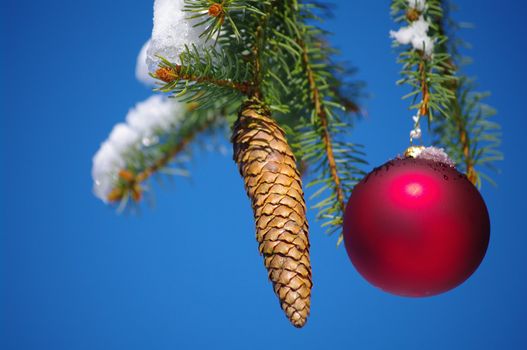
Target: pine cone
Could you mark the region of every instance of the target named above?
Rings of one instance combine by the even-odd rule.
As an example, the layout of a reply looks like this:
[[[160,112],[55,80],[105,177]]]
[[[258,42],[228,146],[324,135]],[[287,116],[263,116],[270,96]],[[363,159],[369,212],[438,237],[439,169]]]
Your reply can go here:
[[[291,322],[296,327],[301,327],[305,324],[310,311],[310,297],[312,284],[309,254],[308,224],[300,174],[297,169],[295,158],[286,140],[284,132],[270,116],[270,111],[257,100],[253,99],[246,102],[242,107],[234,127],[232,138],[234,149],[234,157],[245,183],[245,187],[252,204],[256,226],[256,237],[259,244],[259,251],[263,256],[265,265],[282,308]]]

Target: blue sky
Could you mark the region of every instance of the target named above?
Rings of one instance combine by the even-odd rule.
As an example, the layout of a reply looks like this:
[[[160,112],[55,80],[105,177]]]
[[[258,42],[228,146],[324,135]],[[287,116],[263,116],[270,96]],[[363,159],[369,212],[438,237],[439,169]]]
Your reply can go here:
[[[525,326],[527,312],[526,203],[524,138],[527,131],[524,110],[527,41],[524,20],[527,4],[517,1],[457,1],[461,10],[456,16],[477,26],[463,36],[473,44],[471,74],[478,76],[481,88],[494,93],[488,101],[498,109],[503,129],[506,161],[499,163],[498,188],[485,184],[483,192],[492,220],[491,242],[485,261],[471,279],[454,291],[429,299],[408,299],[388,295],[367,284],[352,267],[343,248],[336,249],[334,239],[325,237],[310,212],[314,284],[311,317],[304,330],[291,327],[279,308],[257,250],[250,206],[232,159],[217,154],[198,152],[191,166],[192,180],[177,178],[172,185],[156,186],[156,207],[144,206],[140,215],[118,215],[91,195],[91,158],[114,124],[123,120],[128,108],[151,93],[133,78],[136,55],[151,31],[151,1],[1,1],[1,22],[0,158],[1,210],[0,348],[5,349],[266,349],[270,348],[342,349],[527,349]],[[366,81],[369,98],[363,101],[368,115],[357,127],[353,139],[366,145],[370,163],[375,166],[401,152],[407,144],[409,113],[400,98],[405,90],[395,86],[399,68],[387,32],[394,27],[389,16],[389,1],[337,1],[336,17],[327,24],[344,56],[360,69],[358,77]]]

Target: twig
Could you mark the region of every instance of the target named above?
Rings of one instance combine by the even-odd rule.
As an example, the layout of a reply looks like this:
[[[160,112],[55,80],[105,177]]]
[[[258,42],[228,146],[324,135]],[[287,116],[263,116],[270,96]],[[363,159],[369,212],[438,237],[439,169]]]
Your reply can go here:
[[[205,123],[200,127],[194,130],[177,143],[160,158],[140,172],[136,174],[127,169],[120,170],[119,177],[126,183],[125,187],[117,187],[109,193],[108,200],[111,202],[115,202],[120,200],[130,192],[134,201],[139,202],[142,197],[142,189],[140,185],[158,171],[163,168],[177,155],[187,147],[187,146],[199,133],[204,131],[212,125],[215,121],[214,118]]]
[[[198,83],[207,83],[223,87],[231,88],[240,92],[247,95],[251,89],[251,83],[247,82],[234,82],[230,80],[220,79],[215,79],[211,77],[203,76],[201,77],[195,76],[191,74],[181,73],[181,66],[177,65],[174,67],[176,68],[168,67],[159,68],[155,73],[156,78],[165,82],[168,83],[181,80],[185,80]]]
[[[345,212],[345,205],[344,192],[341,184],[341,180],[338,171],[333,149],[331,137],[329,130],[328,119],[326,112],[323,106],[321,96],[315,80],[314,73],[309,61],[309,57],[305,43],[299,39],[298,43],[302,49],[302,59],[305,67],[311,93],[312,102],[314,106],[316,114],[320,120],[322,128],[322,136],[328,161],[331,177],[332,177],[337,198],[341,211]]]

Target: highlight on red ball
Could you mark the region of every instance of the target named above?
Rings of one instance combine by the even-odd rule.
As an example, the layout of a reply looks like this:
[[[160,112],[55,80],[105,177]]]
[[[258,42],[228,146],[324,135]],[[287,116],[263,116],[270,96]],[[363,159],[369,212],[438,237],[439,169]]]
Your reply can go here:
[[[486,206],[479,192],[467,178],[453,167],[436,161],[424,159],[405,158],[390,161],[370,173],[355,187],[347,205],[344,223],[344,240],[347,252],[353,264],[361,275],[373,285],[387,292],[401,296],[420,297],[436,295],[455,288],[471,276],[483,260],[488,246],[490,234],[490,222]]]

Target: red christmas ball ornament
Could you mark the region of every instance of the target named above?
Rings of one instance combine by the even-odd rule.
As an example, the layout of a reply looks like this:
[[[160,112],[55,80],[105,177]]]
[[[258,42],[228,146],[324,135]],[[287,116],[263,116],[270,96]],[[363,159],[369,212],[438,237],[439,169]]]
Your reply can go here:
[[[489,243],[490,223],[487,208],[479,192],[466,176],[457,171],[444,152],[434,148],[412,148],[416,153],[411,157],[394,159],[375,169],[356,185],[347,205],[343,229],[345,246],[352,262],[362,276],[373,285],[387,292],[402,296],[417,297],[436,295],[452,289],[464,282],[477,268],[483,259]]]

